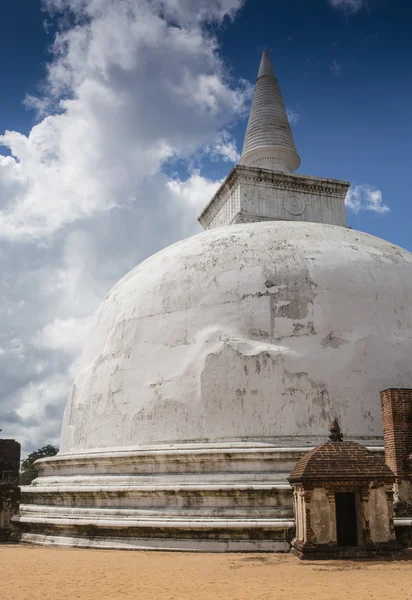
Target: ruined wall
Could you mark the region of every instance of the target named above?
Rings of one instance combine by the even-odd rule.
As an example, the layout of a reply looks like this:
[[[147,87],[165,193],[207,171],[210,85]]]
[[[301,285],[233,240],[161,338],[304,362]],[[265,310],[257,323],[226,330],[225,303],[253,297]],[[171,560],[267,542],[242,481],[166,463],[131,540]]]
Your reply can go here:
[[[385,458],[388,465],[397,477],[401,479],[405,478],[408,474],[408,469],[407,458],[412,452],[412,389],[400,389],[392,388],[381,392],[382,413],[384,434],[385,452]]]
[[[6,541],[10,538],[11,532],[10,522],[13,515],[18,512],[20,499],[20,490],[18,483],[20,464],[20,444],[14,440],[4,439],[0,441],[0,542]]]
[[[381,392],[382,416],[383,421],[385,452],[385,460],[396,476],[397,480],[394,488],[395,496],[395,504],[394,508],[396,516],[412,516],[412,465],[410,459],[412,452],[412,389],[406,388],[391,388]]]

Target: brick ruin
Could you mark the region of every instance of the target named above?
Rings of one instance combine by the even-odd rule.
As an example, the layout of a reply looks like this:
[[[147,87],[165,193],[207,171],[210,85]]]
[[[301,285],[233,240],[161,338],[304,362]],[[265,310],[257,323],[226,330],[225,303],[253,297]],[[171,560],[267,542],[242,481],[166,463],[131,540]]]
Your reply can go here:
[[[11,518],[18,513],[20,501],[19,474],[20,468],[20,455],[21,451],[19,443],[11,439],[0,439],[0,542],[8,541],[12,535]]]
[[[400,516],[410,516],[412,512],[412,389],[388,389],[381,392],[381,397],[384,437],[386,462],[396,476],[395,493],[395,515]]]

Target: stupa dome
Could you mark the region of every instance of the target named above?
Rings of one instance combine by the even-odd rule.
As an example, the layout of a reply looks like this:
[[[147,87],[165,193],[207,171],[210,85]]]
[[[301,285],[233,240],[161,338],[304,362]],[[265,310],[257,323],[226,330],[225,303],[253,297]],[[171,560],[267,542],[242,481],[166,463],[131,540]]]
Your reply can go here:
[[[257,441],[293,445],[313,444],[322,439],[330,421],[336,416],[351,440],[370,440],[382,436],[379,391],[391,385],[410,386],[412,381],[412,254],[392,244],[362,232],[320,223],[274,221],[241,224],[212,229],[172,245],[138,265],[113,288],[98,311],[64,418],[61,453],[98,448],[132,447],[158,443]]]
[[[293,493],[286,477],[309,448],[321,443],[331,421],[336,417],[352,443],[365,443],[375,453],[383,453],[380,391],[395,387],[412,388],[412,254],[390,243],[346,227],[345,200],[349,182],[293,173],[300,163],[282,96],[267,51],[263,52],[242,156],[198,218],[206,231],[164,249],[137,266],[114,287],[98,310],[65,411],[59,455],[36,462],[39,475],[33,486],[25,489],[19,516],[14,518],[26,542],[107,548],[139,548],[208,551],[288,551],[294,532]]]

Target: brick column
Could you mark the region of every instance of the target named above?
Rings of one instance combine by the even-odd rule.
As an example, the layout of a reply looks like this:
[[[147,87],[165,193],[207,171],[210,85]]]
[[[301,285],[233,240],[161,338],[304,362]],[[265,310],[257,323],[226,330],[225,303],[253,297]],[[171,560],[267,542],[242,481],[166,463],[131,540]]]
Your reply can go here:
[[[412,389],[400,389],[388,389],[381,392],[382,416],[383,422],[385,453],[385,460],[398,479],[403,479],[408,475],[407,470],[406,460],[408,456],[412,451]]]
[[[381,392],[385,453],[385,461],[397,477],[394,487],[394,512],[396,517],[412,517],[412,474],[407,459],[412,452],[412,389],[400,389],[389,389]]]

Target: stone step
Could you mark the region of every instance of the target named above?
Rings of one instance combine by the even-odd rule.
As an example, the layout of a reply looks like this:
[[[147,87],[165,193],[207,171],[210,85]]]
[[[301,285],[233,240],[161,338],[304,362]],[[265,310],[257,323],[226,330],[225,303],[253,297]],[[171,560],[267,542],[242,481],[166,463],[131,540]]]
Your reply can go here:
[[[103,508],[75,506],[50,506],[30,504],[22,504],[20,508],[20,516],[24,517],[71,518],[119,518],[123,519],[180,517],[181,518],[203,518],[207,517],[218,518],[281,518],[294,519],[293,506],[248,506],[244,507],[234,506],[212,508],[208,506],[198,507],[166,507],[128,508],[123,507]]]
[[[36,463],[40,476],[32,486],[22,488],[21,514],[13,520],[17,537],[29,543],[100,548],[111,548],[207,551],[287,552],[294,534],[293,495],[286,478],[297,461],[309,448],[274,447],[263,444],[229,444],[223,445],[204,445],[167,446],[119,451],[97,451],[52,457]]]
[[[50,487],[66,485],[69,480],[71,485],[81,486],[84,485],[124,485],[122,486],[135,485],[160,486],[193,484],[200,485],[218,484],[224,482],[239,485],[245,485],[265,483],[272,484],[281,484],[288,485],[287,478],[290,473],[286,471],[271,472],[269,471],[264,473],[248,472],[183,473],[176,474],[164,473],[156,473],[148,475],[143,474],[120,474],[106,475],[97,473],[85,475],[68,475],[43,477],[34,480],[33,486]]]
[[[294,532],[294,521],[290,519],[244,519],[200,518],[165,517],[125,519],[117,517],[113,519],[93,518],[52,518],[48,516],[21,515],[14,518],[13,522],[17,529],[22,531],[20,538],[22,542],[39,544],[78,546],[92,548],[115,548],[219,552],[223,551],[276,552],[288,552],[290,547],[289,542]]]
[[[74,535],[70,532],[59,533],[55,530],[50,534],[38,533],[26,531],[19,538],[23,543],[51,546],[102,549],[160,551],[167,552],[175,551],[188,552],[255,552],[286,553],[290,551],[290,543],[282,531],[276,537],[272,531],[272,536],[257,538],[236,537],[232,529],[232,535],[218,538],[215,536],[204,538],[198,536],[181,538],[176,536],[161,538],[157,536],[120,536],[116,534],[108,535],[90,536],[88,530],[82,535]]]
[[[204,511],[238,509],[259,510],[263,508],[279,508],[292,509],[293,503],[291,487],[286,484],[273,483],[251,484],[198,484],[159,486],[138,485],[122,486],[116,485],[96,486],[92,485],[38,486],[22,487],[22,505],[54,506],[65,506],[109,508],[153,508],[166,510],[170,508],[181,509],[200,509]]]
[[[261,475],[279,473],[290,473],[298,459],[306,453],[309,448],[254,447],[245,446],[228,445],[224,447],[174,447],[152,450],[126,450],[122,452],[86,452],[76,455],[58,455],[54,457],[40,460],[35,464],[41,478],[67,476],[117,475],[200,474],[207,476],[214,474],[225,474],[260,473]]]
[[[42,516],[33,516],[27,517],[20,515],[13,518],[13,523],[37,523],[48,524],[55,527],[64,526],[94,526],[103,528],[107,527],[120,529],[125,528],[129,531],[134,527],[168,529],[179,528],[187,530],[190,529],[203,529],[207,530],[226,529],[240,529],[244,528],[253,529],[286,530],[295,526],[293,519],[252,519],[248,518],[240,519],[226,519],[210,517],[207,521],[203,518],[186,518],[167,516],[163,517],[131,519],[108,519],[101,518],[97,519],[89,518],[53,518]]]

